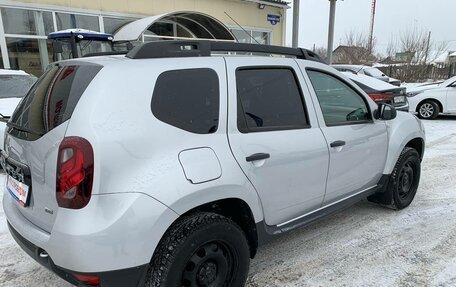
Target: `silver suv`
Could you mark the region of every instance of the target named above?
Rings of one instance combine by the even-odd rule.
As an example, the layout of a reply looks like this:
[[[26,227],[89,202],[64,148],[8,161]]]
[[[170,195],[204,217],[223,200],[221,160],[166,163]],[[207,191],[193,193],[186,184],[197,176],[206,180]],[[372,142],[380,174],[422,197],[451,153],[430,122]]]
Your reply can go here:
[[[100,56],[54,63],[32,88],[16,110],[9,122],[1,161],[8,175],[3,203],[11,233],[17,242],[29,255],[64,279],[78,286],[242,286],[246,282],[250,258],[254,257],[260,244],[365,198],[396,209],[406,208],[412,201],[418,188],[425,138],[423,126],[415,116],[407,113],[397,113],[393,107],[375,103],[347,77],[319,61],[310,51],[279,47],[198,41],[186,42],[169,42],[144,43],[124,55]],[[278,54],[282,57],[252,56],[260,53]]]

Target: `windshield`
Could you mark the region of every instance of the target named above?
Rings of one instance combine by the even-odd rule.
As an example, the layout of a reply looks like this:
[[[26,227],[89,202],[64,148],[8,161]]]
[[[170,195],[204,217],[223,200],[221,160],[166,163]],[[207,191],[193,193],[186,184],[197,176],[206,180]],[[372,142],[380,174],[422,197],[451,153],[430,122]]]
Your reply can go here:
[[[456,82],[456,76],[454,77],[453,77],[447,80],[442,83],[441,84],[442,87],[447,87],[451,85]]]
[[[0,98],[20,98],[24,97],[32,86],[37,80],[35,77],[28,75],[0,75]]]
[[[383,77],[384,75],[385,74],[378,69],[376,68],[367,68],[365,69],[364,70],[365,74],[370,76],[373,77]]]
[[[112,52],[113,50],[112,45],[110,41],[104,41],[84,40],[78,41],[77,45],[78,55],[75,57],[72,54],[71,45],[69,41],[64,40],[60,40],[62,47],[61,60],[65,60],[69,59],[83,57],[89,54],[103,52]]]

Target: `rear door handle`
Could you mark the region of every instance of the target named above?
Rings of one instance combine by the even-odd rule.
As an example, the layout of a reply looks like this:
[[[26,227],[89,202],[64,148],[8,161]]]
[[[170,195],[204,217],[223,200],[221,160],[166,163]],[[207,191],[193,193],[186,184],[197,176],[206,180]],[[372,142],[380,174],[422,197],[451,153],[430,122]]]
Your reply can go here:
[[[330,147],[333,148],[342,146],[346,145],[346,142],[341,140],[337,140],[339,141],[335,141],[330,144]]]
[[[246,161],[249,162],[251,162],[266,159],[270,158],[270,154],[266,153],[256,153],[247,157],[246,156]]]

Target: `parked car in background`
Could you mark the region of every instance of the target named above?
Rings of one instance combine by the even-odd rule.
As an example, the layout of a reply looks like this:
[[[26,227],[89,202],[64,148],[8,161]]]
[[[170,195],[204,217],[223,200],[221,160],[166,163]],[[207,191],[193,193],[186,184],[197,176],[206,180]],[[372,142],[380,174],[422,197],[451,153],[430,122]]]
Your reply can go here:
[[[6,122],[13,113],[15,109],[21,100],[26,94],[31,87],[36,81],[37,79],[35,76],[28,74],[24,71],[0,69],[0,119],[2,119],[0,122],[0,150],[3,149],[4,136],[4,132],[6,127]]]
[[[377,68],[361,65],[333,65],[334,68],[342,72],[351,72],[351,73],[364,75],[375,78],[388,83],[395,86],[399,86],[401,85],[401,81],[397,79],[392,78],[385,75],[382,71]]]
[[[434,119],[440,114],[456,114],[456,76],[455,76],[437,85],[431,87],[427,86],[415,87],[414,89],[410,89],[407,93],[409,104],[409,110],[413,113],[417,113],[419,118],[424,119]]]
[[[365,92],[377,103],[386,103],[394,106],[397,110],[409,112],[409,106],[406,95],[406,88],[394,86],[390,84],[374,78],[367,76],[359,74],[354,74],[350,72],[342,72],[354,82]]]

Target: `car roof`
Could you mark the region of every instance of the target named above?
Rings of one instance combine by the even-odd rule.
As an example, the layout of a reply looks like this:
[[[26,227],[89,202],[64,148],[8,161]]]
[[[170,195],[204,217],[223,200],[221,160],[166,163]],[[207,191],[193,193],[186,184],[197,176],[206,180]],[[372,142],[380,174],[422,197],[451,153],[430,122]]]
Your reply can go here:
[[[359,74],[355,74],[348,72],[341,72],[349,78],[354,81],[356,81],[373,89],[380,91],[396,89],[399,87],[390,84],[386,82],[380,80],[369,76]]]
[[[0,69],[0,75],[29,75],[29,74],[21,70],[14,70],[4,69]]]

